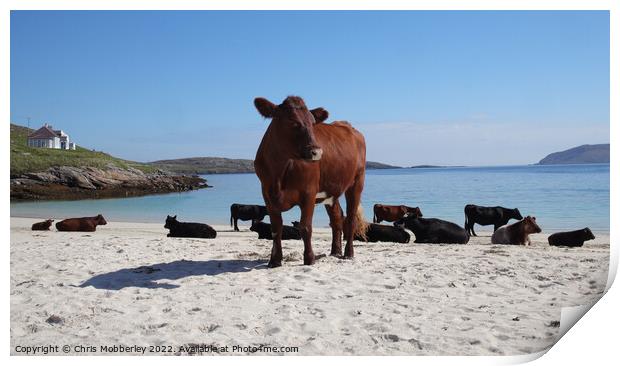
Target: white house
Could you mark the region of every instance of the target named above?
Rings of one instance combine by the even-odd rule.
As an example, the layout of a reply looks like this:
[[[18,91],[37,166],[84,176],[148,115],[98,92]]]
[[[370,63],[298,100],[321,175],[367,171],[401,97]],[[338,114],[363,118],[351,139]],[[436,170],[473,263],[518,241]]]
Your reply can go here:
[[[75,150],[75,145],[72,141],[71,143],[68,135],[63,130],[54,130],[52,126],[46,123],[41,128],[28,135],[27,142],[28,146],[33,147],[52,148],[56,149]]]

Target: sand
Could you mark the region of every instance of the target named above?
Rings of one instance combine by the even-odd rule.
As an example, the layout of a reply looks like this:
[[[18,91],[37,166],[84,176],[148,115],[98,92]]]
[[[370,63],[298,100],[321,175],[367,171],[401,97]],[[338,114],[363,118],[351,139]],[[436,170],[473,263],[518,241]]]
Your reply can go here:
[[[606,284],[609,259],[609,235],[594,232],[598,238],[574,249],[548,247],[545,233],[532,235],[532,247],[490,245],[490,232],[477,228],[480,236],[463,245],[356,243],[354,261],[326,256],[312,266],[302,266],[302,241],[284,241],[284,264],[278,269],[266,269],[272,242],[258,239],[245,222],[241,232],[232,232],[229,227],[217,227],[218,239],[167,238],[163,224],[109,223],[92,233],[30,232],[30,225],[38,219],[11,218],[10,269],[10,335],[12,355],[21,354],[30,346],[69,345],[69,354],[112,354],[134,345],[147,347],[143,354],[192,354],[201,349],[184,347],[188,345],[203,345],[203,354],[214,354],[215,348],[222,354],[279,354],[264,346],[297,347],[280,353],[298,355],[521,355],[548,349],[557,340],[561,307],[595,303],[602,295]],[[331,232],[325,228],[314,229],[315,254],[329,253]],[[142,354],[142,349],[128,348],[130,354]],[[50,354],[65,354],[62,350]]]

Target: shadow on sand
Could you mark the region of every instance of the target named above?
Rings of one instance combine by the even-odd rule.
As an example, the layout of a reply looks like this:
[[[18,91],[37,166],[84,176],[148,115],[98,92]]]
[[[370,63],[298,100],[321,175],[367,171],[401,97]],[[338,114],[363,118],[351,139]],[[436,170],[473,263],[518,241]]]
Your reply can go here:
[[[117,271],[96,275],[83,283],[78,287],[86,287],[91,286],[98,289],[119,290],[128,287],[157,288],[171,289],[180,287],[179,285],[170,283],[161,283],[155,282],[161,280],[176,280],[191,276],[215,276],[220,274],[229,273],[247,272],[267,268],[267,261],[261,260],[222,260],[194,261],[180,260],[168,263],[162,263],[139,267],[135,268],[123,269]]]

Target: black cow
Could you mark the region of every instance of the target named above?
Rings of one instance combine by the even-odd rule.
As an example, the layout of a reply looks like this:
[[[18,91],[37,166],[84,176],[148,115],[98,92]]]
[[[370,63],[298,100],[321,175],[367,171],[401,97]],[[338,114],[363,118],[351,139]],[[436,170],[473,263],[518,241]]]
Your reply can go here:
[[[410,234],[401,228],[392,226],[369,223],[368,228],[366,232],[366,238],[362,238],[360,235],[355,235],[354,239],[359,241],[376,242],[385,242],[408,243],[410,240]]]
[[[465,244],[468,242],[470,237],[466,230],[456,224],[446,221],[434,218],[426,219],[413,216],[407,216],[395,222],[393,226],[404,227],[412,231],[416,238],[415,243],[424,243]]]
[[[552,234],[548,238],[549,245],[554,246],[581,247],[585,241],[595,239],[595,237],[589,228],[586,228],[579,230],[567,232],[561,232]]]
[[[485,225],[494,225],[494,232],[500,227],[506,225],[510,219],[522,220],[523,218],[518,209],[510,209],[498,206],[492,207],[479,206],[471,204],[467,204],[464,209],[465,217],[465,229],[470,235],[477,236],[477,235],[474,231],[474,224]]]
[[[272,231],[271,224],[258,221],[253,221],[250,230],[258,233],[259,234],[258,238],[272,240]],[[299,230],[295,227],[283,225],[282,234],[282,240],[301,240],[301,234]]]
[[[167,216],[166,222],[164,228],[170,229],[170,233],[166,236],[171,237],[201,238],[215,238],[217,234],[215,230],[210,226],[206,224],[200,223],[192,223],[180,222],[176,220],[177,215],[173,216],[175,217]]]
[[[257,221],[262,221],[268,214],[266,206],[258,205],[248,205],[233,203],[230,208],[231,213],[230,222],[231,227],[234,223],[234,231],[239,231],[237,224],[237,220],[248,221],[248,220]]]
[[[49,230],[54,220],[53,219],[49,219],[44,221],[35,223],[31,226],[31,230],[36,231],[45,231]]]

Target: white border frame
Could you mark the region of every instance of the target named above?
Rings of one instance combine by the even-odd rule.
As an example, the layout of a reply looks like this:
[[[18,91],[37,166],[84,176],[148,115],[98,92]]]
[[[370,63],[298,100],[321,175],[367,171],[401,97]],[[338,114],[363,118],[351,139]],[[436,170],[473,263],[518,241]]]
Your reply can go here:
[[[619,68],[620,2],[608,0],[467,0],[386,0],[382,1],[308,0],[289,1],[267,0],[260,1],[242,0],[216,1],[184,0],[175,1],[153,0],[99,0],[85,1],[5,0],[0,3],[0,55],[2,83],[0,105],[0,110],[6,121],[10,121],[10,10],[239,10],[243,9],[254,10],[432,10],[610,10],[610,129],[611,155],[610,188],[610,223],[618,222],[618,193],[613,187],[620,187],[618,150],[615,145],[618,134],[618,108],[620,80]],[[548,355],[536,361],[537,364],[610,363],[605,361],[617,358],[617,328],[619,323],[620,293],[617,287],[612,289],[549,351]],[[228,365],[244,362],[263,364],[287,364],[291,363],[307,365],[315,362],[369,364],[382,360],[369,357],[324,357],[320,359],[293,356],[277,357],[252,356],[211,358],[207,360],[200,358],[178,357],[172,358],[115,356],[114,362],[167,364],[171,361],[184,363],[211,362]],[[31,364],[41,362],[66,365],[80,365],[86,361],[90,364],[106,364],[113,360],[107,357],[90,357],[87,361],[81,357],[10,357],[10,314],[9,309],[10,245],[5,242],[4,273],[2,292],[6,297],[2,303],[2,354],[9,362],[19,364]],[[414,363],[428,365],[489,365],[522,363],[535,360],[546,352],[522,356],[468,357],[391,357],[386,361],[396,365]],[[618,232],[614,225],[610,225],[610,268],[607,286],[608,291],[616,275],[618,264]],[[9,178],[2,179],[4,219],[0,227],[4,239],[10,236]],[[9,173],[9,134],[5,134],[5,149],[1,156],[5,174]]]

